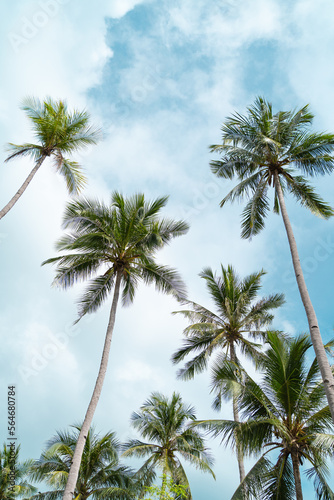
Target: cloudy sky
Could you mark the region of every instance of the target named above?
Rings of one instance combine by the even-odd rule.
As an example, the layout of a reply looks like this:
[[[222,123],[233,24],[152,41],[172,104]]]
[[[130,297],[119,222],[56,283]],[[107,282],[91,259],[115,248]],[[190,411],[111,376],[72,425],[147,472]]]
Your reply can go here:
[[[159,253],[159,262],[178,268],[186,282],[190,299],[210,307],[210,301],[199,273],[206,265],[217,271],[220,265],[232,263],[241,277],[264,268],[263,295],[284,291],[288,302],[275,316],[274,327],[293,333],[305,332],[307,324],[294,280],[283,223],[274,213],[268,217],[265,231],[250,242],[240,240],[240,205],[219,208],[219,203],[231,185],[213,177],[209,168],[208,145],[219,143],[221,122],[234,110],[243,113],[257,95],[265,96],[278,111],[310,104],[316,130],[334,131],[332,94],[334,85],[333,30],[334,6],[330,0],[222,0],[215,2],[207,0],[101,0],[94,2],[75,0],[20,0],[2,3],[0,17],[2,77],[0,81],[0,124],[2,144],[32,141],[29,124],[19,106],[25,95],[66,99],[69,106],[90,111],[93,122],[103,128],[104,141],[74,157],[84,165],[89,184],[84,194],[108,201],[111,191],[117,189],[128,195],[141,191],[149,198],[170,194],[165,215],[190,222],[190,232]],[[38,458],[45,442],[59,429],[82,420],[94,385],[108,317],[108,304],[73,327],[80,286],[66,292],[51,287],[54,269],[40,266],[42,261],[55,255],[54,242],[61,234],[62,212],[68,197],[63,181],[46,162],[16,206],[0,223],[1,275],[0,333],[1,337],[0,374],[2,406],[6,405],[8,383],[17,385],[17,429],[23,457]],[[179,306],[170,298],[142,286],[133,305],[118,312],[108,374],[94,421],[99,432],[115,430],[122,441],[135,434],[129,427],[130,413],[139,408],[153,390],[169,394],[179,390],[185,402],[195,405],[199,418],[218,418],[211,408],[208,373],[188,382],[177,381],[169,356],[180,346],[185,322],[181,317],[170,315]],[[289,201],[288,205],[306,277],[325,341],[333,336],[332,281],[334,242],[333,221],[321,221]],[[209,443],[215,457],[217,481],[187,468],[195,500],[229,498],[239,481],[236,460],[216,440]],[[27,160],[3,163],[7,153],[1,148],[0,193],[1,207],[15,193],[33,165]],[[315,182],[322,196],[333,205],[333,178],[326,177]],[[2,441],[6,440],[6,418],[2,411],[0,425]],[[314,493],[305,486],[305,500],[314,499]],[[230,417],[228,405],[221,414]]]

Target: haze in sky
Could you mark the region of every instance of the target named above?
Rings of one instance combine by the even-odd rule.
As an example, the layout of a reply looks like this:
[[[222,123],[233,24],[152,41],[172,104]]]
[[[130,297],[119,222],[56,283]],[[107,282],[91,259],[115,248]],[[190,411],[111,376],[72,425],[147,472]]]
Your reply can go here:
[[[264,268],[267,272],[261,294],[285,293],[287,303],[276,312],[273,327],[293,334],[307,331],[307,322],[295,283],[286,235],[281,218],[270,213],[265,230],[251,241],[240,240],[241,204],[219,208],[219,202],[234,184],[215,178],[208,167],[212,157],[207,146],[220,143],[220,128],[225,118],[235,111],[243,114],[259,95],[273,103],[274,111],[294,109],[309,103],[315,116],[314,131],[333,131],[334,37],[333,29],[334,5],[330,0],[222,0],[217,2],[181,0],[101,0],[94,2],[75,0],[20,0],[2,3],[0,15],[2,76],[0,83],[0,124],[2,144],[33,141],[28,121],[19,106],[25,95],[66,100],[70,108],[88,109],[94,123],[103,129],[103,141],[72,158],[82,163],[89,182],[84,195],[108,200],[113,189],[128,195],[143,191],[148,199],[170,195],[164,214],[175,219],[185,219],[191,226],[188,234],[174,241],[157,255],[157,261],[178,269],[186,282],[189,298],[211,309],[212,305],[199,272],[207,266],[218,272],[221,265],[232,264],[241,277]],[[12,211],[0,222],[1,282],[0,332],[1,338],[0,371],[2,405],[6,401],[8,384],[17,384],[17,426],[22,458],[38,458],[47,440],[59,431],[83,419],[96,377],[106,329],[110,302],[74,326],[77,300],[83,288],[79,285],[66,292],[51,287],[54,272],[51,266],[41,267],[41,262],[57,254],[53,244],[62,233],[61,220],[68,197],[64,181],[47,162]],[[170,356],[180,347],[186,320],[170,313],[180,308],[175,300],[141,285],[133,305],[118,310],[109,367],[94,421],[97,432],[115,431],[122,442],[137,435],[130,427],[130,416],[155,390],[169,395],[178,390],[186,403],[196,406],[198,418],[220,418],[211,408],[210,377],[207,372],[188,382],[178,380]],[[325,341],[333,337],[333,220],[322,221],[289,200],[287,204],[311,296]],[[208,443],[215,458],[216,480],[187,466],[194,500],[230,498],[238,483],[238,467],[232,451],[211,438]],[[0,197],[2,207],[16,191],[33,165],[28,159],[3,164],[7,152],[1,148]],[[322,197],[333,205],[334,177],[312,179]],[[0,414],[0,435],[4,441],[6,433],[6,415]],[[313,499],[313,486],[304,481],[305,500]],[[231,417],[230,405],[225,404],[220,415]]]

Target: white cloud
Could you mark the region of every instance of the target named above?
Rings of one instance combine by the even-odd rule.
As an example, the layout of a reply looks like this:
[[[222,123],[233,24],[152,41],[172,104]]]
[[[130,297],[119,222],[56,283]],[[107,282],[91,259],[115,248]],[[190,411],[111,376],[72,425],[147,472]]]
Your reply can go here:
[[[49,382],[57,380],[57,386],[65,384],[68,379],[78,387],[81,381],[81,371],[71,348],[71,340],[76,334],[75,330],[68,328],[63,332],[53,332],[50,327],[44,324],[35,322],[26,325],[22,332],[16,334],[15,339],[15,356],[18,361],[17,367],[18,377],[18,381],[22,384],[27,385],[32,384],[44,393],[50,389]],[[36,378],[40,379],[36,386]],[[8,347],[13,350],[14,345]]]
[[[115,374],[116,380],[126,382],[135,383],[149,380],[153,375],[154,373],[151,367],[147,364],[135,358],[127,361],[123,366],[116,369]]]
[[[292,266],[280,217],[269,216],[266,230],[251,242],[239,240],[241,205],[219,209],[218,204],[231,186],[210,174],[208,144],[220,141],[220,124],[234,109],[243,112],[251,94],[244,73],[244,56],[256,41],[273,42],[281,49],[280,56],[270,61],[264,53],[264,67],[273,67],[276,73],[276,94],[271,97],[295,105],[296,95],[303,103],[309,99],[324,128],[330,127],[333,72],[329,63],[332,57],[331,2],[322,0],[319,5],[306,0],[291,4],[270,0],[227,0],[214,6],[208,1],[146,2],[155,21],[146,30],[137,31],[125,15],[142,1],[128,0],[91,2],[50,0],[49,7],[58,2],[59,9],[44,24],[40,12],[45,12],[46,0],[35,2],[21,0],[4,5],[5,14],[0,20],[3,38],[0,114],[3,141],[21,142],[31,140],[29,125],[17,105],[25,94],[66,98],[70,107],[87,107],[95,120],[103,120],[110,133],[103,143],[77,156],[87,169],[90,185],[85,194],[108,199],[110,190],[119,189],[128,194],[141,190],[150,198],[171,193],[171,198],[164,213],[177,219],[186,217],[192,225],[190,231],[157,256],[158,261],[178,268],[187,282],[190,298],[210,307],[210,300],[198,274],[205,265],[219,272],[219,265],[232,263],[242,277],[263,267],[269,272],[264,281],[264,294],[282,292],[281,285],[289,290],[290,283],[283,283],[284,271]],[[81,334],[62,349],[52,337],[54,331],[62,331],[61,323],[74,320],[77,291],[59,293],[49,288],[53,271],[38,267],[41,261],[54,255],[53,242],[60,233],[60,222],[67,195],[63,181],[45,164],[13,211],[2,222],[0,241],[3,262],[2,281],[6,282],[2,300],[1,322],[5,340],[4,348],[9,357],[3,358],[3,381],[16,370],[17,364],[31,367],[32,359],[46,358],[47,363],[21,392],[21,424],[25,456],[38,456],[42,443],[58,430],[83,417],[88,402],[100,359],[108,306],[91,321],[79,323]],[[95,420],[97,428],[116,429],[126,438],[130,414],[140,406],[154,389],[167,393],[178,390],[185,401],[195,405],[200,418],[215,416],[210,408],[209,374],[204,374],[187,383],[174,379],[177,368],[170,365],[170,356],[181,344],[184,319],[169,314],[180,307],[175,301],[156,293],[153,288],[140,287],[133,307],[118,310],[109,368]],[[214,446],[217,454],[217,483],[207,487],[221,495],[222,486],[227,498],[237,483],[236,467],[230,451],[218,447],[217,441]],[[15,191],[31,167],[28,161],[2,166],[0,198],[6,199]],[[131,57],[114,66],[117,47],[108,46],[106,15],[115,17]],[[291,331],[305,321],[294,295],[287,307],[289,320],[281,312],[275,325]],[[298,244],[305,247],[305,241],[312,239],[312,229],[303,230],[303,220],[299,214],[294,225]],[[26,36],[26,42],[13,47],[9,33]],[[111,68],[118,75],[119,85],[109,86],[108,72]],[[228,464],[228,483],[220,468],[223,461]],[[38,421],[38,436],[30,431]],[[330,263],[330,252],[326,262],[319,262],[319,268]]]

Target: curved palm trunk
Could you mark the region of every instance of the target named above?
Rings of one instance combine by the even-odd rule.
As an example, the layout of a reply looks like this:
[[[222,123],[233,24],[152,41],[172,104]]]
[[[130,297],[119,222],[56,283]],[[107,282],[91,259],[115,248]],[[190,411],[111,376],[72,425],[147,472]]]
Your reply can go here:
[[[290,221],[288,217],[282,190],[279,180],[277,171],[275,171],[275,187],[278,198],[283,219],[288,238],[293,264],[295,274],[300,294],[306,313],[312,342],[323,381],[326,394],[332,418],[334,423],[334,379],[322,340],[317,319],[306,285],[301,266],[297,248]]]
[[[245,479],[245,472],[243,456],[242,451],[241,451],[238,439],[236,435],[236,448],[238,465],[239,469],[240,483]],[[234,421],[239,423],[240,422],[239,415],[239,411],[236,397],[234,394],[232,399],[233,411],[233,415]],[[235,352],[233,341],[230,345],[230,355],[231,361],[235,363],[237,362],[237,358]]]
[[[46,157],[44,154],[37,162],[35,166],[30,173],[22,185],[16,193],[0,212],[0,219],[2,219],[15,204],[24,192],[42,164]]]
[[[302,489],[301,482],[300,469],[299,464],[298,451],[294,449],[291,452],[291,456],[293,465],[293,469],[295,484],[296,496],[296,500],[303,500]]]
[[[63,496],[63,500],[72,500],[73,498],[80,467],[82,455],[88,432],[91,425],[96,408],[100,397],[107,368],[111,343],[114,326],[115,322],[116,312],[119,297],[121,280],[121,272],[117,271],[114,293],[107,330],[99,371],[93,392],[77,442],[74,453],[69,473],[67,482]]]

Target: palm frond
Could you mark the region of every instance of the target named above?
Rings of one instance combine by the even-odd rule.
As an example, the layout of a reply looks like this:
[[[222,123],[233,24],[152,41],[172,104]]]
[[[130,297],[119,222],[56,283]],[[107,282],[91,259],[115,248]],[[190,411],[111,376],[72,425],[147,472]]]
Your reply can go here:
[[[328,204],[316,193],[313,187],[308,184],[304,178],[300,176],[296,176],[292,177],[286,178],[287,188],[301,204],[307,208],[316,215],[326,219],[334,215],[334,211],[332,207]]]
[[[244,480],[238,487],[231,498],[231,500],[249,500],[253,499],[255,500],[263,498],[263,483],[268,474],[272,469],[272,464],[267,457],[261,456],[260,458],[251,469],[246,476]]]
[[[248,239],[257,234],[263,229],[265,225],[264,221],[268,211],[269,211],[269,200],[267,194],[267,187],[264,183],[261,185],[259,185],[252,198],[246,205],[245,209],[243,210],[241,228],[242,226],[241,238]]]
[[[57,156],[55,160],[56,165],[60,174],[63,175],[66,181],[67,188],[69,193],[77,195],[84,188],[87,183],[86,177],[82,174],[82,168],[77,162],[66,159],[61,156]]]
[[[101,305],[105,300],[112,289],[115,279],[115,274],[113,268],[106,273],[90,281],[90,282],[86,288],[85,292],[78,303],[79,319],[83,317],[85,314],[95,312]]]

